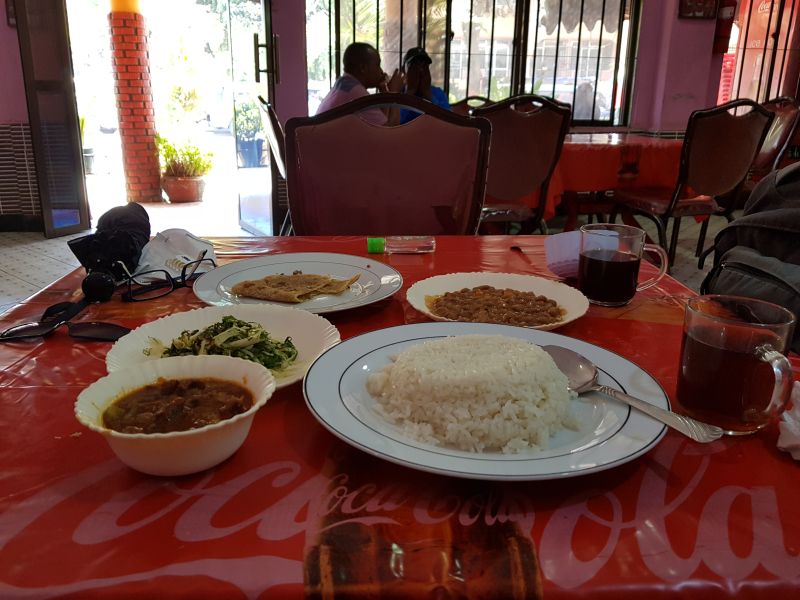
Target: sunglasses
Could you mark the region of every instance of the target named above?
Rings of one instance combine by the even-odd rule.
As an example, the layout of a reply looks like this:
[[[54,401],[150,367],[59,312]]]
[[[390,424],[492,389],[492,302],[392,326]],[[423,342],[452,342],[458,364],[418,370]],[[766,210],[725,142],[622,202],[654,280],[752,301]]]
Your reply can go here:
[[[68,302],[59,303],[48,308],[44,313],[40,321],[21,324],[10,328],[0,333],[0,342],[23,340],[48,336],[63,325],[67,326],[70,337],[83,340],[106,341],[115,341],[130,332],[129,328],[112,323],[100,322],[85,322],[73,323],[68,320],[80,312],[89,303],[81,301],[76,303]]]
[[[15,341],[48,336],[61,326],[67,325],[69,336],[78,339],[100,341],[116,341],[131,331],[129,328],[117,324],[102,322],[85,322],[73,323],[66,321],[54,321],[49,323],[31,322],[12,327],[0,333],[0,341]]]

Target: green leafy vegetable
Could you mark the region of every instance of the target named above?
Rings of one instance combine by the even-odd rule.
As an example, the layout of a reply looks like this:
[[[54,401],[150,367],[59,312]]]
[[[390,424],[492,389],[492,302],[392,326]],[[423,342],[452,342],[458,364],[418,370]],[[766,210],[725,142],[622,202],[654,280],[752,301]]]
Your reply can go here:
[[[241,358],[256,362],[274,371],[283,370],[297,359],[298,352],[289,336],[283,342],[272,339],[267,331],[260,324],[239,320],[232,316],[224,316],[220,322],[211,325],[201,330],[187,330],[182,332],[180,336],[172,340],[171,345],[167,348],[159,339],[151,338],[151,346],[143,351],[146,355],[165,357],[196,355],[223,355]]]

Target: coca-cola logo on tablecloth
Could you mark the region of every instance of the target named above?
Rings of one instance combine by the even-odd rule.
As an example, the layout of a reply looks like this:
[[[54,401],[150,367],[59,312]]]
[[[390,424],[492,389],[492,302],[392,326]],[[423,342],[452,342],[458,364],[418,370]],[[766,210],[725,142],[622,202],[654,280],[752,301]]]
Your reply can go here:
[[[90,547],[145,532],[161,519],[173,520],[172,536],[180,542],[213,542],[253,527],[260,540],[283,541],[301,534],[308,540],[318,536],[321,522],[328,530],[347,522],[365,525],[398,524],[398,514],[424,525],[454,519],[463,527],[491,527],[498,523],[515,523],[522,532],[533,532],[543,575],[552,585],[567,589],[580,587],[599,575],[615,558],[623,537],[631,548],[638,548],[638,559],[659,581],[677,583],[689,580],[702,565],[722,580],[740,582],[761,568],[782,581],[800,577],[800,561],[786,548],[798,540],[785,540],[776,490],[765,486],[724,485],[698,495],[715,451],[726,451],[725,441],[702,447],[669,436],[651,454],[640,482],[633,514],[623,514],[623,502],[615,491],[586,491],[541,514],[536,514],[531,486],[516,492],[513,484],[470,497],[421,492],[406,485],[350,485],[348,475],[302,477],[300,464],[288,461],[264,464],[226,482],[212,484],[213,471],[184,489],[174,484],[171,500],[131,521],[130,513],[166,483],[156,478],[142,480],[101,504],[67,532],[75,546]],[[233,584],[251,598],[274,586],[303,582],[303,560],[262,554],[257,556],[180,561],[179,555],[172,564],[117,576],[27,589],[0,582],[0,597],[9,598],[49,596],[149,580],[162,575],[183,576],[202,575]],[[0,518],[0,555],[36,521],[70,497],[76,497],[125,467],[111,460],[53,484],[6,511]],[[219,523],[217,516],[225,505],[236,500],[258,481],[284,492],[275,502],[236,522]],[[572,547],[584,522],[605,531],[605,544],[590,557]],[[694,454],[696,466],[680,492],[668,495],[667,479],[674,461]],[[747,513],[753,541],[745,551],[733,547],[728,523],[733,513],[740,528]],[[697,523],[683,522],[679,534],[666,523],[686,502],[695,506],[702,502]],[[590,506],[600,498],[611,509],[602,517]],[[682,539],[681,551],[674,549],[672,541],[676,535]],[[687,553],[686,540],[693,540]]]

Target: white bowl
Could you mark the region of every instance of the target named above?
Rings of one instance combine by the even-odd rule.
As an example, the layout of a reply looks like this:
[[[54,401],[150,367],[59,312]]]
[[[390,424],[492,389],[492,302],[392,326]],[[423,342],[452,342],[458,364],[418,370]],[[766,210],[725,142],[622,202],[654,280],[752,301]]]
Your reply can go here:
[[[314,360],[326,350],[340,341],[339,331],[325,318],[296,308],[270,305],[236,305],[238,306],[208,307],[178,313],[149,322],[135,329],[118,340],[107,353],[106,364],[109,373],[140,363],[162,359],[145,355],[143,351],[150,346],[151,337],[158,339],[167,346],[185,330],[201,329],[218,322],[227,314],[244,321],[260,323],[274,340],[282,340],[289,335],[298,351],[297,360],[286,369],[275,373],[277,389],[280,389],[301,380]]]
[[[81,392],[75,403],[75,415],[82,424],[104,436],[112,449],[121,461],[134,469],[148,474],[167,476],[186,475],[213,467],[231,456],[243,443],[249,431],[256,411],[264,405],[275,391],[275,380],[269,370],[254,362],[225,356],[168,357],[161,360],[144,362],[112,373],[96,381]],[[160,378],[174,379],[197,378],[214,378],[239,384],[250,390],[254,397],[254,405],[245,412],[224,420],[199,428],[175,432],[147,434],[127,434],[108,429],[102,424],[102,414],[111,403],[123,395],[156,381]]]

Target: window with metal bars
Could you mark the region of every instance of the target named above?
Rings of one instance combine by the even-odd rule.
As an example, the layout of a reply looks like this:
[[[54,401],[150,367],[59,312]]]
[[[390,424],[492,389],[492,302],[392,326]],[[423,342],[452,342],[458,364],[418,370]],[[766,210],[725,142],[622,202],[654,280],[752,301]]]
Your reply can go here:
[[[798,92],[796,79],[797,65],[791,58],[790,40],[797,17],[797,2],[790,0],[775,0],[771,2],[744,0],[738,3],[730,38],[728,52],[723,60],[723,67],[718,100],[724,102],[740,98],[749,98],[761,102],[783,95],[795,96]]]
[[[384,70],[390,73],[401,66],[404,53],[411,47],[423,45],[433,60],[431,71],[433,84],[443,88],[453,102],[468,96],[482,96],[497,100],[519,93],[537,93],[573,105],[573,120],[576,124],[607,126],[626,124],[640,0],[307,0],[307,26],[309,78],[309,111],[313,115],[319,102],[341,73],[341,54],[352,41],[368,42],[380,50]]]

